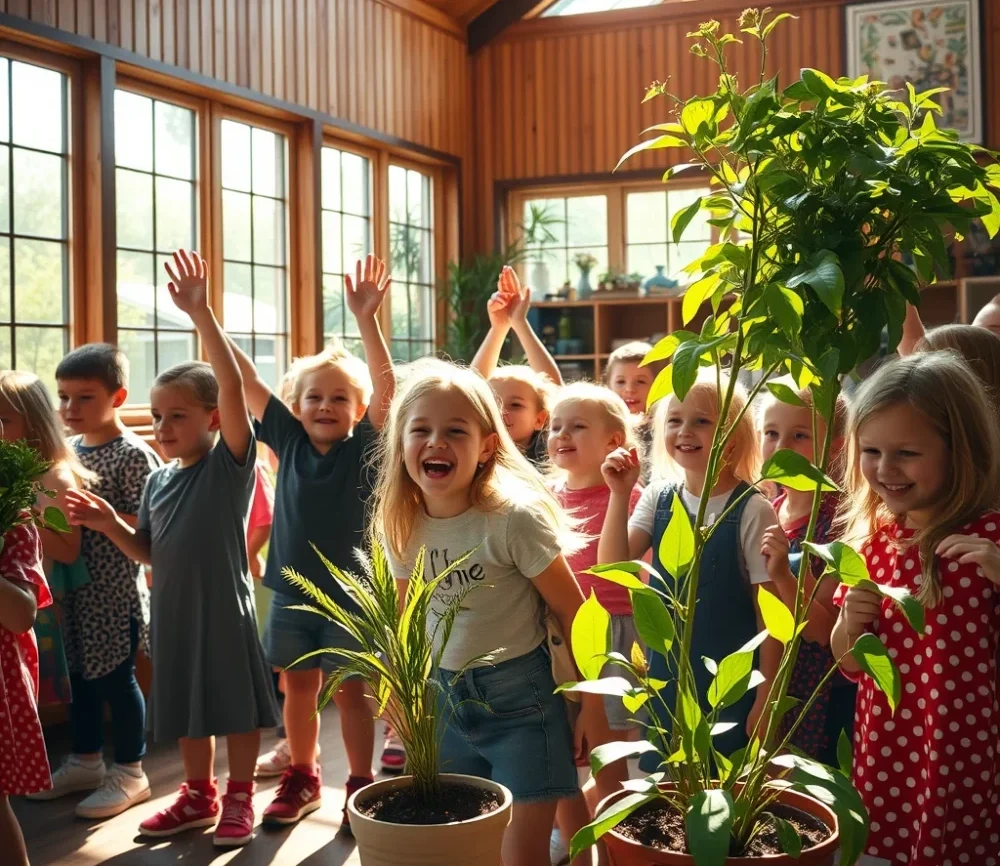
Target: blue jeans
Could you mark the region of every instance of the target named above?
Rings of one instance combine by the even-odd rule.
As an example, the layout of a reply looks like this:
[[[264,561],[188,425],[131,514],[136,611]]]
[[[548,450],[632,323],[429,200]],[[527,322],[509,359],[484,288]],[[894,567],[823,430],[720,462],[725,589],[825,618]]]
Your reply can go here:
[[[490,779],[507,787],[518,802],[553,800],[575,795],[579,789],[574,757],[573,738],[563,697],[555,694],[549,654],[543,645],[528,654],[490,666],[474,668],[458,675],[457,683],[453,672],[440,671],[442,716],[446,725],[441,754],[441,772],[465,774]]]
[[[131,626],[131,650],[129,656],[114,670],[102,677],[86,681],[80,674],[71,674],[72,701],[70,709],[72,748],[74,754],[89,754],[103,752],[105,727],[104,704],[110,705],[115,762],[121,764],[135,763],[142,759],[146,751],[145,726],[145,701],[135,676],[135,656],[138,643],[138,623],[133,619]]]

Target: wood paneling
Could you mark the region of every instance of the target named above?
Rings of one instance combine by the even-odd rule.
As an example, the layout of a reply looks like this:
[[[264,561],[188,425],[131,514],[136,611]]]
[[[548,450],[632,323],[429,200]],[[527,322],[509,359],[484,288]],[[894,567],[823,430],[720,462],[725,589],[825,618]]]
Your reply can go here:
[[[58,0],[0,0],[0,12],[105,42],[136,54],[335,116],[340,119],[449,155],[463,156],[466,142],[468,61],[463,28],[448,14],[422,0]]]
[[[465,191],[466,229],[478,249],[494,246],[494,182],[604,175],[612,171],[621,155],[640,139],[641,129],[665,120],[670,106],[662,97],[642,105],[643,92],[654,79],[669,80],[670,91],[683,98],[716,89],[717,67],[690,54],[687,33],[709,18],[719,18],[725,31],[737,32],[737,19],[745,3],[734,0],[700,0],[696,3],[673,4],[608,13],[522,21],[473,56],[470,89],[473,101],[470,156],[473,181]],[[799,18],[779,26],[769,52],[768,74],[779,73],[786,84],[796,78],[801,67],[813,66],[836,76],[844,72],[844,0],[802,0],[791,5],[775,4],[776,10],[793,12]],[[1000,44],[1000,0],[983,3],[984,62],[987,144],[1000,147],[1000,51],[991,49]],[[731,48],[732,66],[744,85],[757,79],[760,49],[750,39]],[[684,159],[680,151],[651,151],[632,159],[624,169],[652,173]]]

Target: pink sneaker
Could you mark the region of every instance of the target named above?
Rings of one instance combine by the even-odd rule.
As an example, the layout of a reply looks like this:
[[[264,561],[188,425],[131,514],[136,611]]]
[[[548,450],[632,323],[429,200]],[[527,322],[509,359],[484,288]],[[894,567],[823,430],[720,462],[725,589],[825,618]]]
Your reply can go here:
[[[254,814],[252,799],[247,793],[225,794],[222,800],[222,813],[214,835],[214,844],[219,847],[236,847],[244,845],[253,838]]]
[[[219,813],[219,805],[217,800],[197,791],[191,789],[183,782],[178,796],[174,803],[141,823],[139,829],[141,835],[154,838],[170,836],[195,828],[215,826]]]
[[[308,814],[321,808],[321,780],[318,767],[313,774],[291,766],[283,775],[279,784],[275,798],[265,810],[262,817],[263,823],[283,825],[296,823]]]
[[[405,771],[406,763],[406,754],[404,746],[393,730],[387,728],[385,740],[380,762],[382,770],[387,773],[400,774]]]

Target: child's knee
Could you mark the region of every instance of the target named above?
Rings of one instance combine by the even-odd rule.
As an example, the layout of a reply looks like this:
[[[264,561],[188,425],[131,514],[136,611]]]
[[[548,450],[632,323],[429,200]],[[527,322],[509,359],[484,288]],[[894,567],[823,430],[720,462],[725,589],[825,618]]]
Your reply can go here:
[[[322,683],[322,671],[317,668],[308,670],[292,671],[284,671],[283,676],[283,682],[282,687],[286,696],[317,696]]]
[[[344,683],[334,696],[334,700],[340,712],[362,713],[370,717],[372,713],[372,709],[367,699],[363,681],[359,679],[351,679]]]

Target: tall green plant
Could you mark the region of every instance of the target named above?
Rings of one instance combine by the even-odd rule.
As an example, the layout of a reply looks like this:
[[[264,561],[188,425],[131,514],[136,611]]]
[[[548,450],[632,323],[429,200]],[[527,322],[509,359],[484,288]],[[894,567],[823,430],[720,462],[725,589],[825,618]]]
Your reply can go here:
[[[439,702],[440,688],[438,677],[441,657],[457,615],[471,587],[448,601],[433,628],[429,622],[433,593],[438,584],[465,562],[471,552],[451,563],[448,568],[431,580],[425,578],[425,551],[420,548],[401,605],[396,582],[381,545],[373,545],[370,557],[361,557],[362,573],[359,577],[332,564],[314,545],[314,549],[330,574],[356,603],[356,611],[343,607],[307,579],[288,567],[281,569],[286,580],[306,594],[315,604],[289,606],[322,616],[344,630],[360,648],[331,647],[313,651],[296,660],[295,664],[325,653],[338,657],[339,667],[325,682],[316,711],[322,710],[348,678],[358,677],[366,681],[377,701],[379,714],[387,718],[406,749],[408,770],[421,797],[431,799],[439,789],[438,767],[444,724]],[[485,657],[469,660],[469,665],[489,658]],[[433,603],[441,609],[440,598]]]
[[[57,507],[49,506],[41,513],[34,507],[37,499],[42,493],[55,494],[45,489],[41,479],[51,466],[50,462],[44,459],[35,448],[23,441],[0,440],[0,550],[4,549],[4,534],[20,524],[31,523],[39,527],[64,532],[69,532],[69,525],[63,513]]]
[[[793,16],[749,9],[740,18],[741,33],[760,44],[758,80],[744,90],[727,66],[727,49],[743,41],[711,20],[692,33],[692,53],[719,68],[715,93],[672,102],[671,119],[646,131],[656,133],[627,152],[621,162],[642,150],[678,148],[690,153],[690,162],[668,169],[665,180],[682,168],[698,168],[710,178],[711,190],[674,215],[671,227],[675,243],[700,210],[724,237],[687,269],[704,275],[684,294],[683,319],[687,325],[706,302],[712,309],[699,331],[680,330],[660,341],[644,362],[669,361],[650,389],[649,404],[673,394],[683,400],[702,368],[730,371],[730,385],[719,394],[718,418],[727,418],[740,371],[762,372],[751,398],[777,373],[788,373],[812,392],[814,418],[827,420],[827,434],[812,462],[790,451],[779,451],[763,465],[761,479],[814,494],[804,549],[825,563],[824,577],[888,594],[920,637],[924,611],[906,591],[872,584],[863,559],[844,544],[812,545],[821,496],[837,487],[826,473],[834,427],[831,421],[842,377],[875,353],[886,328],[890,352],[899,342],[907,301],[919,304],[918,283],[934,279],[934,268],[947,263],[945,237],[962,235],[979,218],[992,238],[1000,225],[1000,203],[988,187],[1000,181],[996,155],[936,126],[936,90],[900,96],[866,77],[835,80],[817,69],[802,69],[798,80],[782,90],[777,77],[766,77],[769,35],[782,20]],[[578,683],[571,689],[619,695],[633,713],[643,705],[652,711],[651,741],[600,746],[591,757],[594,771],[617,759],[650,751],[660,753],[660,770],[639,782],[573,839],[574,854],[645,804],[662,797],[685,817],[689,849],[699,866],[718,866],[772,824],[787,853],[796,855],[801,842],[770,806],[785,786],[819,798],[839,814],[842,862],[852,863],[863,849],[868,830],[866,811],[845,772],[784,751],[834,669],[830,671],[788,732],[781,735],[781,719],[796,703],[786,695],[801,632],[816,594],[805,591],[810,556],[803,557],[794,611],[765,590],[759,596],[766,632],[721,661],[690,658],[703,551],[715,528],[705,528],[708,499],[723,467],[723,452],[738,422],[714,431],[705,486],[693,521],[677,498],[658,552],[666,571],[663,593],[637,579],[638,562],[597,567],[593,572],[630,590],[640,635],[647,645],[674,660],[677,700],[661,719],[651,698],[667,685],[649,678],[640,654],[628,659],[607,651],[606,611],[591,597],[574,625],[573,648],[582,671],[594,656],[612,660],[639,679],[634,689],[624,677]],[[764,681],[753,668],[753,651],[769,636],[784,646],[780,666],[769,690],[766,727],[757,726],[747,749],[725,756],[712,746],[720,712]],[[900,677],[880,641],[869,635],[856,643],[851,653],[895,707]],[[692,666],[705,663],[714,677],[707,695],[697,695]],[[790,389],[768,384],[777,399],[795,401]],[[898,261],[903,251],[913,254],[916,273]],[[668,95],[665,84],[656,84],[645,98]]]

